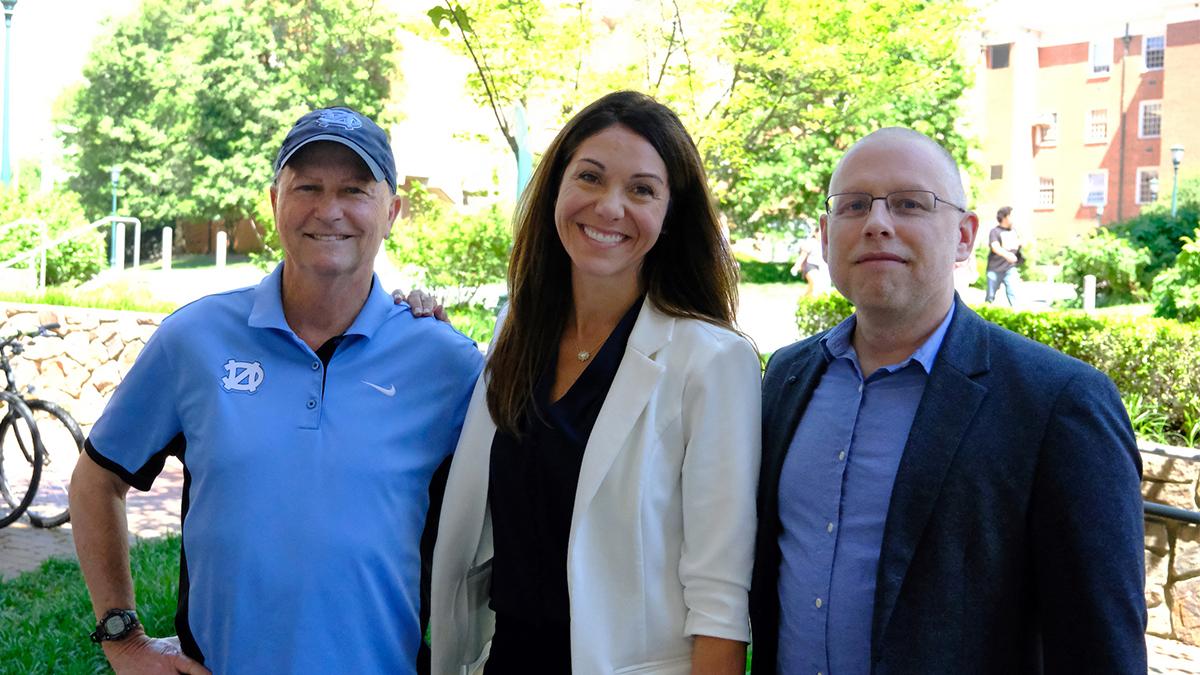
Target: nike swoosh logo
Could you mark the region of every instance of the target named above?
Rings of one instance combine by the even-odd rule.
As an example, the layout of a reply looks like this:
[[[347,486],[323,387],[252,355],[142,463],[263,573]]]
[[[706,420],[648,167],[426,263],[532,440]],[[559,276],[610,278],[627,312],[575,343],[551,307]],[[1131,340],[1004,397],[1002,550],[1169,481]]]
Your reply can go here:
[[[388,397],[392,397],[395,395],[396,391],[394,384],[386,388],[376,384],[364,380],[360,381],[365,384]]]

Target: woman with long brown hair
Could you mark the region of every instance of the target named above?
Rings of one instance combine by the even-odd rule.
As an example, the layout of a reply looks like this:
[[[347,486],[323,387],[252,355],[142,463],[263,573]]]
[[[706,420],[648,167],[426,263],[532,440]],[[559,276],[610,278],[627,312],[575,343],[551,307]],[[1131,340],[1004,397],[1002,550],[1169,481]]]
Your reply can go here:
[[[618,91],[592,103],[573,118],[550,144],[518,208],[508,279],[510,301],[486,368],[473,397],[447,484],[433,564],[431,641],[435,674],[486,673],[742,673],[748,632],[747,596],[751,572],[760,436],[759,361],[754,347],[734,329],[737,271],[716,214],[697,149],[675,114],[646,95]]]

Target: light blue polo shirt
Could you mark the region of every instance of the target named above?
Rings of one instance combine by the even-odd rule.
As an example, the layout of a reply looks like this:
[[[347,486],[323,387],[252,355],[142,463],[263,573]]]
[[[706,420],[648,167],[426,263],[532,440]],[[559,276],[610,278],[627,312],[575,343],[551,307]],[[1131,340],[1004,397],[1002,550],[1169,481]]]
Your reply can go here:
[[[185,469],[178,630],[185,649],[191,644],[214,673],[413,673],[419,641],[419,542],[428,509],[428,486],[435,469],[453,451],[483,358],[472,341],[440,321],[413,318],[407,305],[396,305],[375,277],[368,300],[326,366],[286,324],[281,306],[282,264],[257,286],[205,297],[165,318],[112,398],[88,439],[88,453],[137,488],[147,490],[169,452],[181,452]]]

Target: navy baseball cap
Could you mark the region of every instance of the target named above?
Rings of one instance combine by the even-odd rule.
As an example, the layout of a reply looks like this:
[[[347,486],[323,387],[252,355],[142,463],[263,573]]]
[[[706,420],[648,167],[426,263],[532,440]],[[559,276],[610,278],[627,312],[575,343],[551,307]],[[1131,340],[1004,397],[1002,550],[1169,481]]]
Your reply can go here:
[[[354,151],[366,164],[377,181],[386,181],[394,193],[397,187],[394,157],[386,134],[373,120],[345,106],[313,110],[301,117],[287,134],[274,163],[274,170],[276,175],[300,149],[310,143],[320,141],[330,141],[340,143]]]

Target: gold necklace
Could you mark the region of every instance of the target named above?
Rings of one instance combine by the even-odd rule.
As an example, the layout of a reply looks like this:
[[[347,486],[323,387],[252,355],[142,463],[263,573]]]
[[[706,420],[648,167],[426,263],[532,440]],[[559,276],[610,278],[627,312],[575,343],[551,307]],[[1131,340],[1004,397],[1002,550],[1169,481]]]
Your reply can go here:
[[[607,335],[599,341],[592,350],[582,350],[577,352],[576,357],[579,362],[586,362],[594,355],[595,351],[601,347],[607,338]]]

